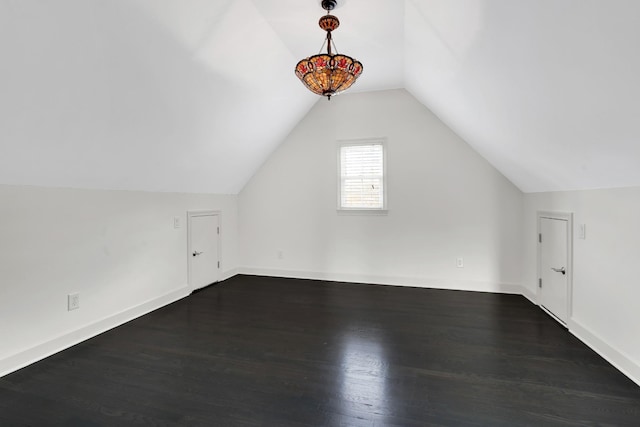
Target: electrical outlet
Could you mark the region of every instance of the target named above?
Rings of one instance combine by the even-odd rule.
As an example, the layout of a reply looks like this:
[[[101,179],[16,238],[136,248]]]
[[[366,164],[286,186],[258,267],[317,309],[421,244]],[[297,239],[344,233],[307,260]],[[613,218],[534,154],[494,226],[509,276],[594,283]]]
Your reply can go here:
[[[281,260],[284,258],[284,254],[282,250],[278,250],[277,254],[277,258]]]
[[[80,301],[79,300],[80,296],[78,292],[73,294],[69,294],[68,297],[68,311],[79,309],[80,305]]]
[[[464,266],[463,258],[461,257],[460,257],[456,259],[456,264],[457,268],[463,268]]]

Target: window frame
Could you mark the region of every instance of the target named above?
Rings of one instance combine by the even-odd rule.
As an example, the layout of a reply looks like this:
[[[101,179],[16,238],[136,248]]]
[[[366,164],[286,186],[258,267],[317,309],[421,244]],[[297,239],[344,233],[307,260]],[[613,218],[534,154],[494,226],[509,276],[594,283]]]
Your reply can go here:
[[[338,140],[336,152],[337,156],[337,210],[338,214],[350,215],[358,215],[362,214],[375,215],[386,215],[388,212],[388,193],[387,189],[388,185],[387,174],[387,137],[374,137],[372,138],[350,139]],[[376,208],[356,207],[354,208],[342,206],[342,163],[341,152],[343,147],[348,146],[361,146],[364,145],[380,145],[382,148],[382,192],[383,204],[382,208]]]

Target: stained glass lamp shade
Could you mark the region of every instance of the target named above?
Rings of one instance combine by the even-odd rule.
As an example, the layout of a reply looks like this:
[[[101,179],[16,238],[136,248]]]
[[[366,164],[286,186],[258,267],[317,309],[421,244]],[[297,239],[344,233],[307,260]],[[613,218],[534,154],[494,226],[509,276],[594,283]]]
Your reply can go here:
[[[318,95],[325,96],[329,99],[333,96],[348,89],[362,73],[363,69],[362,63],[349,56],[332,52],[332,33],[340,24],[338,18],[329,14],[322,17],[319,22],[320,27],[327,32],[326,42],[327,48],[327,53],[322,53],[308,57],[298,62],[295,71],[296,75],[309,90]]]

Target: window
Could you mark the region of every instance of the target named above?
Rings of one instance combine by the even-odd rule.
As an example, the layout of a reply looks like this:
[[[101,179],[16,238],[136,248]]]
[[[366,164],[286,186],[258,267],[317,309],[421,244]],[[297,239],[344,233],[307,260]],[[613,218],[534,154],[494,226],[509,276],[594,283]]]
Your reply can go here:
[[[338,156],[339,164],[339,191],[338,210],[377,211],[382,211],[386,210],[385,144],[383,139],[362,141],[347,141],[340,143]]]

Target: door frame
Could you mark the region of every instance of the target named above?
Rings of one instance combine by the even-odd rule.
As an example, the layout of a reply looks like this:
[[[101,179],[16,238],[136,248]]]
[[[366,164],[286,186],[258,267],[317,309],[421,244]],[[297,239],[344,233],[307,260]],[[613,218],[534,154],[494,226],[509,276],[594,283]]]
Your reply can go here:
[[[195,210],[193,211],[187,211],[187,246],[188,282],[188,286],[193,292],[192,275],[192,259],[191,255],[192,251],[192,238],[191,234],[192,230],[192,219],[195,217],[212,216],[216,216],[218,221],[217,246],[217,253],[218,257],[217,262],[219,263],[217,280],[213,283],[219,282],[220,278],[221,261],[222,257],[221,248],[221,238],[222,234],[221,217],[221,211],[215,210]]]
[[[537,247],[537,274],[538,282],[536,288],[536,293],[537,303],[540,308],[562,324],[567,327],[572,319],[573,297],[573,213],[567,212],[537,211],[537,233],[536,237]],[[563,220],[567,221],[567,277],[567,323],[562,321],[554,315],[542,305],[540,280],[542,276],[541,263],[542,245],[539,237],[541,232],[541,222],[542,218],[556,220]]]

